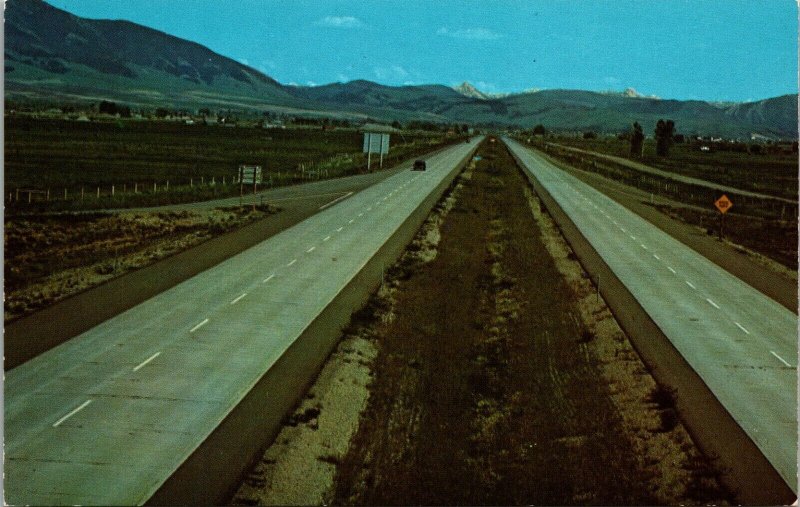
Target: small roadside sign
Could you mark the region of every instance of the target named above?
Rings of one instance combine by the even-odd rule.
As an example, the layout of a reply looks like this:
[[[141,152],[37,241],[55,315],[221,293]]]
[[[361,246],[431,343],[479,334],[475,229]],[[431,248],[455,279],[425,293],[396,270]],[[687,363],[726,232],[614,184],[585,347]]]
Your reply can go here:
[[[732,203],[726,195],[722,195],[720,198],[715,201],[715,205],[720,212],[724,214],[732,207]]]
[[[239,165],[239,177],[240,183],[245,184],[258,184],[262,183],[262,171],[261,166],[255,166]]]

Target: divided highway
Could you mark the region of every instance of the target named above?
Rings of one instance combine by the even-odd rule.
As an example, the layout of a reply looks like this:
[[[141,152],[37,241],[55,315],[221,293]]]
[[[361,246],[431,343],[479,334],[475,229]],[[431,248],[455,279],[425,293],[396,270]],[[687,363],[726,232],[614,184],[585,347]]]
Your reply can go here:
[[[140,504],[148,501],[172,474],[193,454],[309,326],[337,297],[407,219],[477,146],[481,138],[439,152],[428,159],[427,172],[403,171],[328,208],[289,229],[156,296],[13,369],[5,375],[5,501],[11,504]]]
[[[690,365],[759,448],[793,491],[797,492],[797,390],[798,316],[591,187],[552,165],[540,156],[511,139],[504,139],[506,143],[528,171],[538,180]]]

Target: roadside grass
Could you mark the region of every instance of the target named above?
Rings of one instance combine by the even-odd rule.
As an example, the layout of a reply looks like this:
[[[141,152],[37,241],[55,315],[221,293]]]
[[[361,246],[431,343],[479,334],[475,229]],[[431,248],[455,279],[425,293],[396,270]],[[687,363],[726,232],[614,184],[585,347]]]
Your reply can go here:
[[[235,206],[197,212],[191,211],[110,214],[102,213],[66,213],[42,216],[6,217],[4,222],[5,260],[4,268],[5,298],[5,322],[23,316],[50,305],[64,298],[127,272],[144,266],[246,224],[277,212],[277,208],[265,204],[253,210],[252,206]]]
[[[748,143],[713,143],[709,141],[694,141],[673,144],[668,157],[658,157],[655,152],[655,141],[651,139],[645,141],[644,154],[641,159],[630,157],[630,145],[628,141],[610,138],[583,139],[572,137],[556,137],[553,142],[587,150],[625,158],[667,171],[734,187],[793,199],[797,199],[798,191],[798,164],[797,153],[793,153],[790,146],[779,146],[759,145],[758,153],[750,153]],[[701,151],[700,146],[710,146],[710,151]]]
[[[708,235],[718,236],[722,225],[724,237],[732,242],[764,255],[792,270],[797,271],[798,267],[797,249],[798,245],[798,230],[796,218],[792,220],[772,220],[760,217],[744,216],[737,213],[726,213],[724,227],[717,212],[712,210],[704,211],[692,208],[663,205],[653,205],[660,211],[670,216],[703,229]]]
[[[119,208],[179,203],[239,195],[239,186],[232,183],[241,164],[262,166],[264,185],[279,186],[294,184],[312,179],[334,178],[366,171],[367,159],[361,151],[362,134],[356,130],[270,129],[197,125],[187,125],[175,122],[127,120],[103,122],[84,122],[23,117],[5,117],[5,199],[7,208],[15,212]],[[392,135],[391,151],[384,158],[384,167],[463,139],[435,134],[412,132]],[[41,191],[46,193],[33,195],[29,205],[27,193],[17,196],[16,189]],[[372,171],[377,169],[377,157],[372,158]]]

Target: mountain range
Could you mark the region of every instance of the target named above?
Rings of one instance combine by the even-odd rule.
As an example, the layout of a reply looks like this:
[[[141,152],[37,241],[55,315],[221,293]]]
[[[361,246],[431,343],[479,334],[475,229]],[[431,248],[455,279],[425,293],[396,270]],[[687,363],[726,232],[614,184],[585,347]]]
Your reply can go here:
[[[489,94],[466,82],[454,89],[443,85],[389,86],[362,80],[311,87],[283,85],[265,74],[193,42],[127,21],[95,20],[78,17],[39,0],[8,0],[5,13],[5,92],[7,101],[69,102],[84,103],[112,100],[136,107],[168,107],[195,110],[201,108],[280,112],[301,115],[321,115],[341,118],[462,123],[530,128],[541,123],[551,130],[611,132],[626,131],[635,120],[650,132],[659,118],[673,119],[680,133],[746,138],[753,133],[776,138],[797,138],[797,95],[788,95],[754,102],[729,104],[661,99],[643,96],[631,88],[622,92],[595,92],[575,90],[531,90],[516,94]]]

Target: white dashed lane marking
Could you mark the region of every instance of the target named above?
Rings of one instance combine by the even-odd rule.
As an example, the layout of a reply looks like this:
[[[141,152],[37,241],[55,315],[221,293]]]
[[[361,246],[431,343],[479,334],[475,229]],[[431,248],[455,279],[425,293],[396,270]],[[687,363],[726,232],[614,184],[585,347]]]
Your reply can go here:
[[[191,329],[190,330],[189,332],[192,333],[199,329],[199,328],[203,326],[209,322],[209,320],[210,319],[206,318]]]
[[[326,236],[323,240],[323,242],[326,242],[331,239],[331,238],[330,234],[329,236]]]
[[[693,289],[697,289],[696,288],[691,282],[687,281],[685,281],[686,284]]]
[[[676,274],[676,272],[672,267],[668,266],[667,265],[668,270],[674,274]]]
[[[706,298],[706,301],[713,306],[718,309],[720,309],[720,307],[712,300],[708,298]]]
[[[157,352],[151,356],[147,359],[135,367],[133,369],[134,373],[140,369],[156,358],[161,354],[161,352]]]
[[[271,280],[271,279],[275,277],[275,276],[276,275],[272,274],[263,280],[262,279],[262,283],[266,283]]]
[[[90,404],[93,400],[89,399],[78,407],[54,423],[51,427],[57,427],[65,421]]]
[[[791,368],[791,364],[786,361],[774,351],[770,351],[770,353],[774,356],[786,366]]]
[[[305,253],[310,253],[314,251],[316,247],[313,246],[311,247],[305,251],[307,252]]]
[[[749,331],[740,324],[739,323],[734,321],[734,324],[739,328],[745,333],[749,335],[750,333]]]
[[[246,293],[244,293],[242,294],[230,302],[230,305],[236,304],[238,302],[242,299],[248,294]]]
[[[289,262],[286,266],[289,267],[296,263],[297,261],[297,259],[293,259],[293,260]]]

